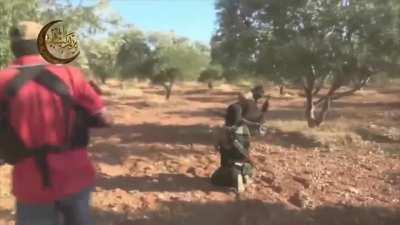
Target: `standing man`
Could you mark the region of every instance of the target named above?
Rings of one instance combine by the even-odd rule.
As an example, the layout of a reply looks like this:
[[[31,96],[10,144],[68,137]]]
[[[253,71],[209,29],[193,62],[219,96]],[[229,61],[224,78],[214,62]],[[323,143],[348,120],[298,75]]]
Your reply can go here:
[[[9,67],[0,72],[0,102],[3,107],[0,108],[1,118],[20,142],[20,148],[4,149],[11,153],[22,149],[28,154],[20,154],[8,162],[14,165],[12,176],[12,189],[17,201],[16,208],[16,225],[92,225],[89,203],[91,190],[94,185],[95,171],[89,159],[87,151],[88,135],[87,131],[89,126],[105,127],[111,123],[110,117],[106,113],[104,105],[100,97],[86,80],[79,69],[69,66],[47,64],[38,52],[36,40],[42,26],[34,22],[25,21],[19,23],[10,30],[10,42],[12,51],[16,58]]]

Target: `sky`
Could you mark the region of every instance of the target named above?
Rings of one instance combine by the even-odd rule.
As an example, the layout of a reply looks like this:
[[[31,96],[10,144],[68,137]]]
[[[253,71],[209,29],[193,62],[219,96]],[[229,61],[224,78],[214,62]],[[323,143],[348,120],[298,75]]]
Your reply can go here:
[[[186,37],[196,41],[199,41],[208,45],[215,30],[216,16],[214,8],[214,0],[109,0],[110,7],[121,15],[125,23],[133,24],[140,29],[146,32],[155,31],[169,32],[174,31],[177,35]]]

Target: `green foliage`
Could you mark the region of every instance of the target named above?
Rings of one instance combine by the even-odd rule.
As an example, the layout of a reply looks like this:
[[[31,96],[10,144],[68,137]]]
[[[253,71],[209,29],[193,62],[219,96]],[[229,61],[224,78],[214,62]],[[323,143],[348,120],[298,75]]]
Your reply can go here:
[[[219,66],[214,65],[210,65],[210,66],[201,72],[199,77],[198,80],[200,82],[207,83],[209,88],[212,89],[213,89],[213,82],[217,81],[222,79],[221,72],[222,72],[222,68]]]
[[[241,79],[245,78],[245,72],[241,72],[240,70],[236,69],[229,68],[225,68],[222,73],[222,76],[227,82],[232,83],[239,81]]]
[[[218,0],[216,3],[216,7],[219,26],[217,31],[211,41],[212,50],[211,51],[212,63],[216,63],[222,65],[225,71],[223,76],[229,81],[235,81],[243,74],[248,74],[253,73],[254,63],[254,54],[256,47],[257,40],[256,36],[258,31],[250,27],[250,22],[238,12],[242,12],[241,3],[243,1],[237,0]]]
[[[49,0],[43,1],[40,7],[40,13],[41,21],[45,24],[53,20],[62,19],[70,29],[79,33],[80,37],[84,38],[88,38],[100,32],[106,31],[107,26],[110,25],[116,27],[116,28],[120,26],[122,20],[120,16],[110,11],[110,8],[107,1],[99,1],[98,3],[82,4],[85,2],[81,0],[80,4],[72,4],[72,2],[68,0]]]
[[[213,39],[212,57],[214,62],[220,62],[226,70],[243,71],[250,71],[256,74],[269,74],[270,78],[278,81],[289,80],[293,82],[300,82],[304,76],[311,76],[316,79],[328,76],[340,77],[341,84],[347,84],[351,81],[350,77],[364,76],[363,74],[374,74],[384,71],[391,71],[398,66],[400,53],[396,50],[399,46],[399,14],[400,2],[395,0],[378,1],[374,0],[349,0],[291,1],[269,0],[264,1],[246,0],[218,0],[216,6],[218,13],[219,28]]]
[[[318,126],[325,117],[331,101],[351,94],[358,90],[367,83],[371,76],[387,73],[392,74],[400,68],[400,4],[399,0],[318,0],[314,1],[306,0],[292,1],[270,0],[218,0],[216,4],[218,15],[219,28],[213,38],[212,47],[212,61],[223,65],[227,75],[231,76],[237,74],[263,74],[270,79],[282,84],[287,82],[303,85],[306,96],[306,113],[310,126]],[[314,103],[313,98],[322,88],[327,80],[331,80],[331,85],[326,95]],[[314,115],[316,106],[321,106],[321,116]],[[350,89],[340,92],[347,85]]]
[[[19,21],[26,20],[30,20],[39,21],[39,2],[36,0],[29,1],[21,0],[2,0],[0,3],[0,49],[0,68],[3,68],[8,65],[10,61],[13,57],[9,45],[9,31],[11,27]]]
[[[172,89],[174,85],[177,80],[181,80],[183,76],[182,71],[178,68],[174,67],[170,67],[160,71],[158,74],[152,76],[151,79],[152,83],[154,84],[163,86],[165,90],[165,95],[167,100],[169,100],[172,90]]]
[[[15,23],[22,20],[33,20],[45,24],[52,20],[61,19],[66,23],[69,29],[79,33],[82,50],[80,55],[74,63],[88,73],[92,72],[101,79],[104,80],[118,72],[123,79],[135,78],[144,79],[161,74],[171,68],[177,68],[183,75],[184,79],[195,79],[198,75],[209,63],[210,50],[207,46],[197,42],[192,42],[185,38],[178,37],[173,33],[151,33],[146,35],[128,24],[128,29],[122,29],[121,17],[111,11],[107,1],[91,2],[80,1],[79,3],[71,1],[53,0],[35,0],[26,2],[22,0],[5,0],[0,2],[0,40],[0,68],[5,67],[12,58],[9,47],[8,36],[9,28]],[[115,32],[108,37],[100,37],[99,33],[106,32],[111,26]]]
[[[199,82],[209,82],[216,81],[221,79],[221,73],[218,69],[210,67],[208,68],[207,68],[200,73],[200,77],[198,79]]]
[[[169,68],[175,68],[179,69],[182,73],[185,80],[191,80],[196,79],[201,70],[208,65],[209,61],[208,49],[204,46],[194,43],[190,42],[184,38],[180,38],[173,36],[168,36],[164,38],[162,42],[155,42],[155,49],[153,52],[153,56],[157,62],[156,66],[157,70],[163,70]]]
[[[157,74],[153,76],[152,75],[151,81],[152,79],[152,83],[165,86],[164,85],[168,86],[173,84],[174,83],[178,80],[182,79],[182,73],[180,69],[178,68],[171,67],[161,71]]]
[[[209,63],[209,51],[208,47],[199,43],[193,43],[185,38],[178,37],[173,33],[151,33],[146,36],[141,32],[137,30],[132,30],[124,35],[124,43],[119,50],[117,62],[118,66],[123,77],[145,79],[161,74],[171,68],[175,68],[181,71],[183,79],[195,79],[203,68]]]
[[[139,30],[132,28],[123,33],[121,38],[123,43],[119,49],[117,55],[117,63],[121,77],[124,79],[131,78],[137,78],[142,79],[147,77],[154,72],[152,72],[154,64],[152,58],[151,51],[149,47],[146,42],[144,34]]]
[[[73,4],[69,1],[55,0],[34,0],[30,1],[20,0],[4,0],[0,2],[0,50],[0,68],[5,67],[13,57],[9,48],[8,34],[10,27],[20,21],[27,20],[36,21],[45,24],[52,20],[61,19],[66,23],[69,29],[79,32],[81,43],[85,39],[96,34],[101,31],[105,31],[107,26],[111,25],[117,28],[121,23],[121,17],[110,12],[107,1],[102,1],[96,4],[85,5]],[[82,52],[76,63],[85,70],[89,69],[88,60],[84,51]]]
[[[104,84],[107,79],[116,75],[116,62],[118,50],[121,44],[121,40],[118,34],[115,34],[106,39],[100,41],[98,40],[90,40],[86,42],[82,43],[82,48],[83,48],[88,60],[88,65],[90,70],[94,73],[94,77],[99,78]]]
[[[94,39],[92,38],[101,32],[105,32],[109,26],[113,26],[117,31],[121,26],[121,17],[111,11],[107,1],[99,1],[98,3],[82,4],[86,1],[82,1],[78,4],[74,4],[70,1],[58,0],[52,0],[50,1],[41,1],[39,9],[41,23],[45,24],[52,20],[61,19],[65,22],[69,30],[72,30],[78,33],[80,41],[81,51],[80,55],[74,63],[87,73],[94,73],[94,76],[99,78],[103,81],[113,74],[109,72],[115,72],[114,66],[115,52],[118,52],[115,48],[118,44],[118,34],[112,34],[107,38],[102,40]],[[102,69],[102,68],[109,64],[111,67]]]

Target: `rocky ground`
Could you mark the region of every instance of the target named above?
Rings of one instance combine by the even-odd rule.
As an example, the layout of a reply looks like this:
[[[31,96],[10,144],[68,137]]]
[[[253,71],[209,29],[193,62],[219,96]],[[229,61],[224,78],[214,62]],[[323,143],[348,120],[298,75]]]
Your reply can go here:
[[[381,225],[400,225],[400,140],[398,132],[400,128],[400,90],[366,90],[352,97],[338,101],[326,124],[320,128],[312,130],[306,128],[302,113],[303,99],[293,90],[289,90],[286,96],[275,95],[278,91],[274,89],[267,91],[272,94],[271,109],[268,115],[268,134],[252,143],[252,156],[257,168],[257,174],[245,193],[238,195],[232,190],[214,187],[209,182],[209,177],[218,166],[218,155],[213,148],[213,129],[223,123],[222,115],[226,106],[235,100],[239,88],[223,85],[212,91],[193,84],[179,85],[168,104],[163,99],[162,90],[142,84],[134,88],[122,90],[114,87],[107,88],[105,98],[118,124],[111,128],[92,131],[93,135],[90,152],[98,172],[97,186],[93,195],[93,205],[96,224],[103,225],[249,225]],[[9,192],[10,167],[4,165],[0,170],[0,225],[13,224],[13,199]]]

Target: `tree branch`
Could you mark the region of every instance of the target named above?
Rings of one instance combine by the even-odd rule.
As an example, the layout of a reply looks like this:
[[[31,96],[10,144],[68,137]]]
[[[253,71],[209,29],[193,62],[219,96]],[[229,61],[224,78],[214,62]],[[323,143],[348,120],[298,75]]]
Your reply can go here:
[[[308,91],[307,84],[306,85],[306,80],[303,76],[302,81],[302,85],[305,91]]]
[[[370,76],[366,76],[368,77],[363,78],[358,85],[353,88],[349,90],[344,92],[338,93],[332,96],[332,99],[335,100],[340,99],[340,98],[354,94],[355,92],[359,90],[366,85],[370,78]]]
[[[303,86],[306,92],[312,92],[312,91],[314,88],[315,82],[315,78],[309,75],[307,76],[306,77],[302,79]]]
[[[327,77],[327,75],[326,75],[322,77],[318,83],[317,81],[317,84],[312,94],[315,95],[319,93],[323,87],[326,79]]]
[[[317,118],[316,121],[315,120],[317,126],[320,126],[322,122],[326,119],[327,116],[331,105],[332,99],[331,97],[327,97],[324,102],[324,104],[320,112],[319,113]]]
[[[343,80],[341,76],[337,76],[332,85],[330,89],[326,95],[322,97],[318,100],[315,103],[316,106],[320,104],[327,99],[327,98],[332,96],[343,84]]]

